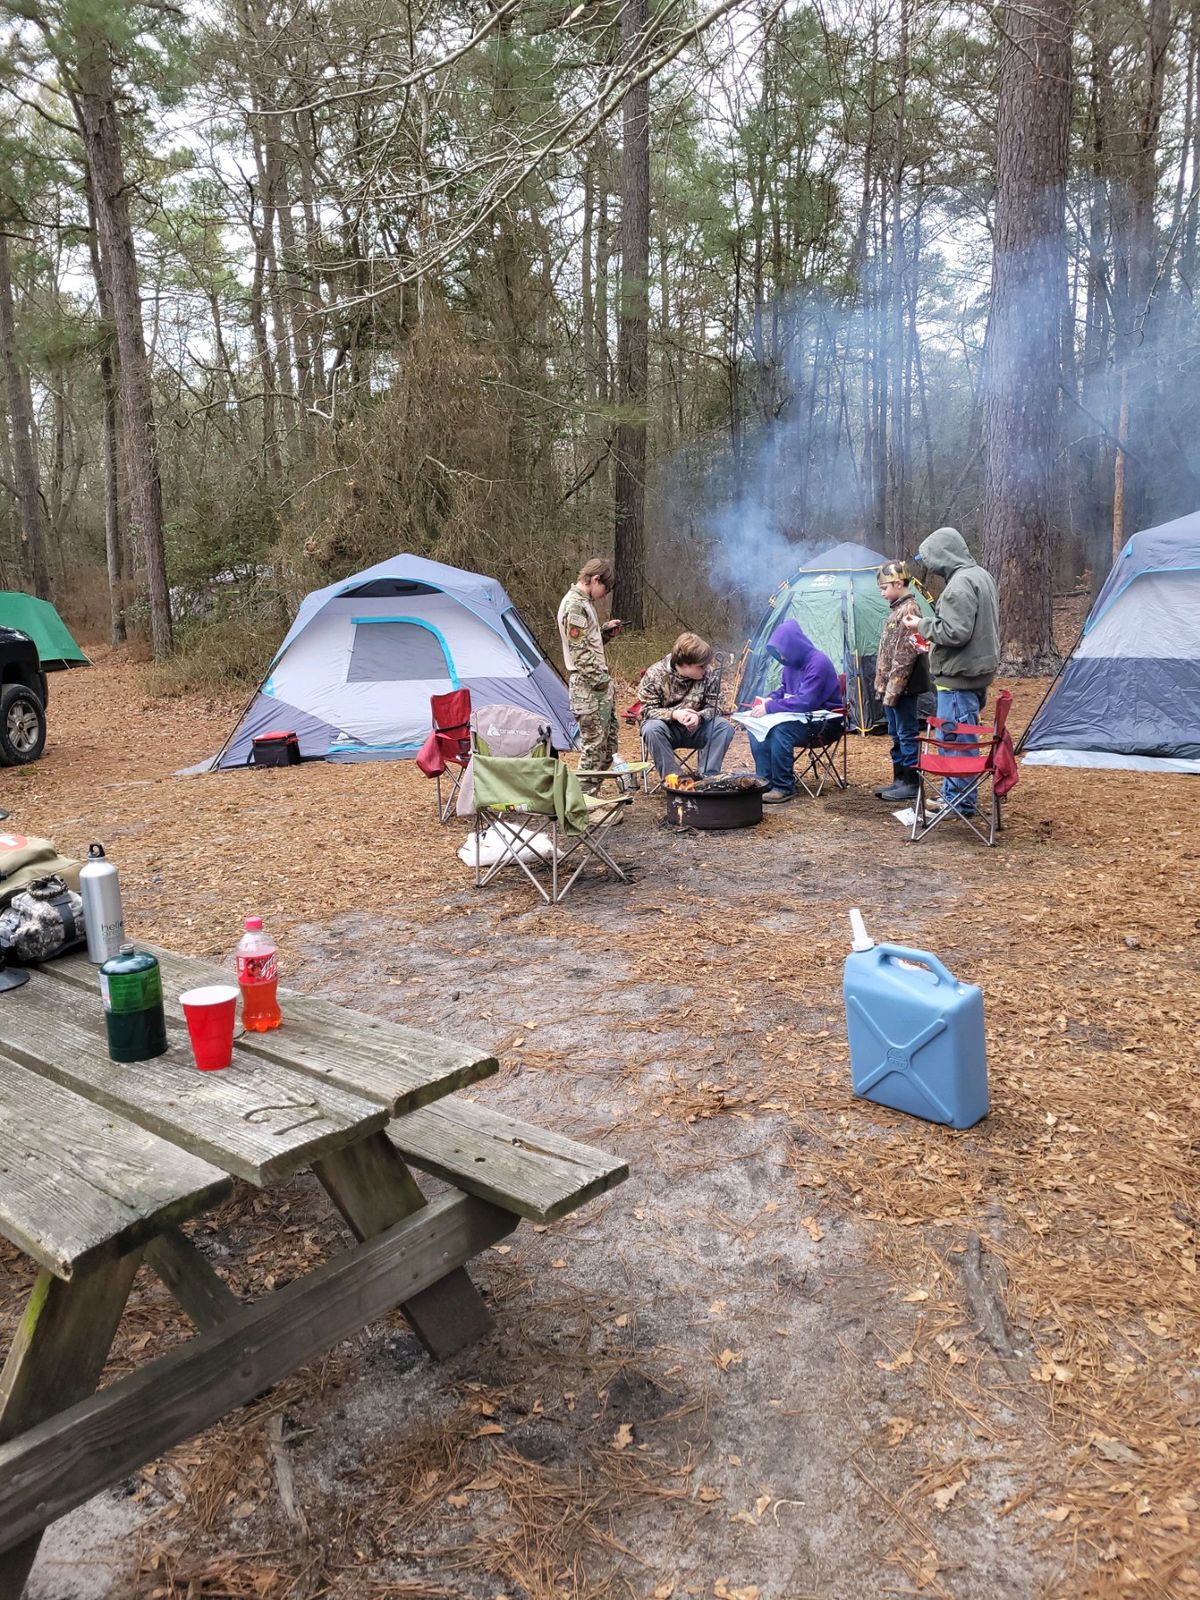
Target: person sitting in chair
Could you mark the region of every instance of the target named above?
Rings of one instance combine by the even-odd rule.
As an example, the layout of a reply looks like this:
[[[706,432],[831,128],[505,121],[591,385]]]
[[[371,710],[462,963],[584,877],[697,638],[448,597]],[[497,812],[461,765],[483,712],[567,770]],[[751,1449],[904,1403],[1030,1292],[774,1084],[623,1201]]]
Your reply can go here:
[[[787,619],[774,629],[767,644],[767,654],[783,664],[780,687],[764,700],[756,701],[751,710],[758,715],[788,714],[791,720],[773,725],[761,740],[750,735],[751,748],[764,803],[787,803],[795,795],[794,755],[796,748],[822,742],[825,731],[810,714],[820,711],[837,711],[842,703],[837,673],[830,658],[816,647],[794,619]]]
[[[661,777],[684,771],[675,753],[677,747],[690,747],[700,750],[700,776],[718,775],[734,733],[733,725],[719,714],[720,672],[712,646],[694,633],[684,632],[676,640],[669,654],[645,670],[639,685],[641,732],[648,757],[653,761]]]

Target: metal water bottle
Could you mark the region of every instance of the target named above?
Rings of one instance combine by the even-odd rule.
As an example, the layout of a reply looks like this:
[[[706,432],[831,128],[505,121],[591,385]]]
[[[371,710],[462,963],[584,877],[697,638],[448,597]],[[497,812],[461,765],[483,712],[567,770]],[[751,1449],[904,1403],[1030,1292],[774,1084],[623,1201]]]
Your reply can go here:
[[[107,859],[102,845],[94,843],[89,846],[88,859],[80,871],[80,890],[83,906],[88,960],[99,966],[119,953],[124,941],[124,925],[118,871]]]

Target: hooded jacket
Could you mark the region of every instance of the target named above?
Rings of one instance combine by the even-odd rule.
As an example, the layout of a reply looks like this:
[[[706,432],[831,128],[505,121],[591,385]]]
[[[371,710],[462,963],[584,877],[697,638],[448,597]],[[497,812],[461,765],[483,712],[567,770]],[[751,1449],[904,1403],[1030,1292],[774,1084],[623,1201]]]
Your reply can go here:
[[[834,710],[840,708],[841,698],[837,673],[829,657],[815,646],[793,619],[787,619],[778,625],[769,638],[766,652],[783,664],[781,686],[766,699],[765,710],[768,714],[787,713],[801,714],[823,709]]]
[[[999,613],[997,588],[991,575],[976,563],[958,529],[943,526],[931,534],[919,546],[918,555],[930,572],[946,577],[946,586],[935,604],[933,618],[923,621],[921,631],[931,644],[930,667],[936,687],[982,693],[990,686],[999,662]]]

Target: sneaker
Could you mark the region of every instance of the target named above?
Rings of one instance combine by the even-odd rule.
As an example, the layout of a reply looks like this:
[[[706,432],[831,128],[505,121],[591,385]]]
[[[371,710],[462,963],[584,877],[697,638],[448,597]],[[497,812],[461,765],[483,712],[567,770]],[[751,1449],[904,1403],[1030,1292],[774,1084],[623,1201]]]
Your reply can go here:
[[[777,804],[788,803],[794,799],[794,792],[783,791],[775,788],[768,788],[762,795],[763,804]]]
[[[766,791],[772,787],[770,781],[756,777],[754,781],[754,787],[760,791]]]

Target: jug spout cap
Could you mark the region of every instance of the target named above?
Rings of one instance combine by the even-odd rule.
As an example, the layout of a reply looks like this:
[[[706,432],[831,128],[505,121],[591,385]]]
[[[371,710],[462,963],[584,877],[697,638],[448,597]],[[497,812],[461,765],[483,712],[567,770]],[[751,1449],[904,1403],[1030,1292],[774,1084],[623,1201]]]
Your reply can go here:
[[[868,935],[860,908],[852,908],[849,912],[852,936],[852,951],[866,951],[875,947],[875,941]]]

